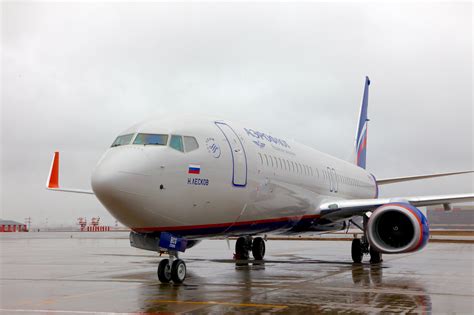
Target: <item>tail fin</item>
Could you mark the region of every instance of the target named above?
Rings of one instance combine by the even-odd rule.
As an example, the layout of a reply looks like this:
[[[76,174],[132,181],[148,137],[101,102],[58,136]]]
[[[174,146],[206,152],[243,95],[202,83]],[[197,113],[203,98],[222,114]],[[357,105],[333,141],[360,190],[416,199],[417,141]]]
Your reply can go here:
[[[366,169],[366,162],[367,140],[367,123],[369,120],[367,115],[368,111],[368,97],[370,81],[368,76],[366,76],[364,88],[364,92],[359,116],[359,120],[357,130],[355,141],[355,164],[362,168]]]

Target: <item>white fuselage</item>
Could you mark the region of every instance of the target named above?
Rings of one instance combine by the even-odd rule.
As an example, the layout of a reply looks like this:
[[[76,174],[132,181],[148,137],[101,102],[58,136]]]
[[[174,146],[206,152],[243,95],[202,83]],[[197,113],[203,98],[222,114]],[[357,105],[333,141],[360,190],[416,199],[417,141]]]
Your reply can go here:
[[[377,197],[377,188],[375,178],[365,170],[350,163],[327,155],[304,145],[266,133],[252,127],[231,122],[201,118],[176,118],[153,119],[137,125],[122,133],[136,135],[140,133],[168,135],[168,145],[147,145],[131,143],[110,148],[97,164],[92,177],[92,186],[95,194],[112,215],[125,225],[138,232],[154,232],[165,231],[195,238],[228,235],[237,235],[267,233],[288,233],[300,226],[299,232],[305,232],[304,227],[318,225],[319,205],[329,201],[344,199],[364,199]],[[197,140],[199,147],[191,152],[182,152],[170,147],[170,135],[190,136]]]

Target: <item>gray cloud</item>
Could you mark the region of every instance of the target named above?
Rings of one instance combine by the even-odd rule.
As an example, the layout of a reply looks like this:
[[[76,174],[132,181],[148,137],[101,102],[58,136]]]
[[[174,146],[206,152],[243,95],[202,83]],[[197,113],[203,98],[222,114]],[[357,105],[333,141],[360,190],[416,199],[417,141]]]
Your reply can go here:
[[[367,3],[302,3],[298,4],[250,3],[166,3],[114,4],[8,3],[2,2],[2,190],[1,217],[20,220],[31,215],[37,223],[48,218],[50,222],[69,223],[79,215],[99,215],[112,222],[107,213],[93,197],[46,192],[43,188],[53,150],[62,151],[61,181],[63,186],[88,187],[90,172],[101,155],[120,131],[152,114],[190,113],[209,114],[247,123],[299,141],[341,158],[350,156],[365,74],[371,77],[368,167],[379,177],[394,176],[473,168],[472,37],[472,3],[419,3],[389,4]],[[461,176],[382,188],[385,195],[429,194],[467,192],[473,191],[472,176]]]

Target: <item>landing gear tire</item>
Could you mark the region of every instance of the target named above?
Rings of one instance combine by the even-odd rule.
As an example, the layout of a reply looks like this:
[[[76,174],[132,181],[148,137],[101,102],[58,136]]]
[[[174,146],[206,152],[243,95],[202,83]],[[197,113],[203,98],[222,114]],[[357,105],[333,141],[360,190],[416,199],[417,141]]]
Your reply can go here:
[[[360,263],[362,262],[363,254],[362,244],[360,239],[353,239],[351,249],[351,253],[352,259],[354,263]]]
[[[158,270],[157,272],[159,281],[163,283],[168,283],[170,282],[172,278],[171,274],[171,269],[172,269],[169,262],[169,259],[164,259],[162,260],[161,260],[158,266]]]
[[[370,254],[370,262],[371,264],[375,264],[379,263],[383,261],[382,258],[382,254],[379,252],[375,250],[371,247],[369,252]]]
[[[248,242],[246,238],[244,237],[239,237],[236,242],[235,249],[236,255],[236,259],[241,260],[247,260],[249,257],[249,253]]]
[[[262,237],[258,237],[254,239],[252,243],[252,253],[254,259],[255,257],[255,260],[262,260],[265,255],[265,242]]]
[[[264,258],[265,254],[265,242],[262,237],[258,237],[254,239],[252,245],[252,253],[255,260],[261,260]]]
[[[171,278],[173,282],[177,284],[181,283],[185,280],[186,276],[186,266],[183,260],[179,259],[177,259],[173,261],[171,268]]]

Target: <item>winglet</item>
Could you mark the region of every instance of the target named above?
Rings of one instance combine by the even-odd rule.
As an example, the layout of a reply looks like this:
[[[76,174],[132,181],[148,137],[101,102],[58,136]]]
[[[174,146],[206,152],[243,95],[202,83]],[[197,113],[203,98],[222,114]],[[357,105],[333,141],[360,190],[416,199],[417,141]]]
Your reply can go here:
[[[46,189],[56,191],[87,194],[94,194],[94,192],[90,190],[76,189],[63,188],[59,188],[59,152],[56,151],[54,154],[47,182],[46,183]]]
[[[59,187],[59,153],[57,150],[54,154],[51,166],[47,184],[47,188],[52,189],[60,188]]]

